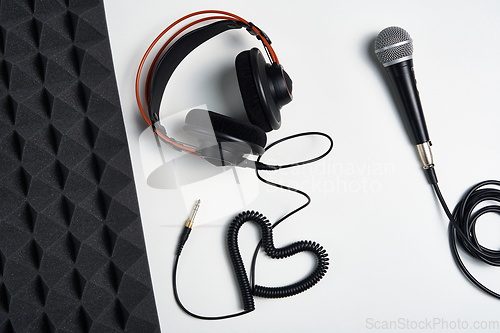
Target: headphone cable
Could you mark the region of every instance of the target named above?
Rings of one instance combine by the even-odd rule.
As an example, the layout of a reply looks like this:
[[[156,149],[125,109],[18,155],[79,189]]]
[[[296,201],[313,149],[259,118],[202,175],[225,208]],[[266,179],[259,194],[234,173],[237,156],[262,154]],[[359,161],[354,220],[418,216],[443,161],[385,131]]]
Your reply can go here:
[[[264,152],[266,152],[274,146],[282,142],[299,137],[312,135],[316,135],[326,137],[329,141],[330,145],[326,152],[312,159],[295,163],[279,166],[279,169],[283,169],[307,164],[315,162],[323,158],[331,152],[334,144],[332,139],[328,134],[321,132],[303,132],[289,136],[276,141],[266,147]],[[306,193],[298,189],[275,183],[263,178],[260,174],[258,169],[256,167],[256,174],[259,180],[268,185],[300,194],[306,198],[306,202],[305,203],[276,221],[270,228],[273,229],[286,219],[308,206],[311,202],[310,196]],[[251,264],[250,275],[250,279],[252,287],[252,290],[255,290],[255,272],[257,256],[262,245],[262,241],[260,241],[255,248]],[[259,162],[263,155],[258,157],[257,162]]]
[[[243,299],[244,307],[244,311],[239,312],[227,315],[210,317],[198,315],[188,310],[182,303],[179,296],[177,288],[177,271],[179,260],[183,247],[186,242],[192,227],[193,220],[189,219],[181,236],[173,264],[172,282],[174,297],[179,307],[186,313],[195,318],[206,320],[216,320],[232,318],[246,314],[254,310],[252,295],[255,295],[256,286],[255,283],[255,276],[256,260],[264,238],[266,238],[266,253],[269,249],[269,237],[272,244],[272,230],[286,219],[308,206],[311,201],[310,197],[303,191],[264,179],[256,167],[256,174],[259,180],[268,185],[297,193],[303,196],[307,199],[306,203],[295,209],[276,221],[273,225],[267,225],[268,221],[263,215],[256,212],[244,212],[238,215],[230,226],[228,232],[228,239],[230,232],[234,234],[235,239],[232,246],[228,246],[228,251],[232,260],[234,255],[240,257],[237,245],[237,230],[233,230],[233,225],[238,221],[240,225],[243,223],[251,220],[261,225],[262,233],[262,238],[256,247],[253,255],[250,272],[251,290],[243,290],[241,280],[248,281],[244,267],[242,264],[238,267],[234,266],[236,277],[240,285],[240,291]],[[298,251],[310,251],[317,255],[318,263],[316,270],[307,278],[297,283],[286,287],[270,288],[257,286],[263,290],[259,296],[273,298],[287,297],[301,292],[311,287],[321,279],[326,272],[328,265],[328,258],[326,252],[319,244],[308,241],[301,241],[290,244],[287,248],[292,247]],[[329,154],[333,148],[334,143],[332,139],[328,134],[321,132],[304,132],[288,136],[276,141],[269,145],[264,149],[264,153],[278,144],[288,140],[304,136],[323,136],[329,140],[329,147],[324,153],[314,158],[276,167],[283,169],[308,164],[320,160]],[[259,163],[264,154],[258,157],[257,162]],[[273,245],[273,249],[279,252],[281,249],[275,249]],[[283,295],[284,288],[288,288]],[[274,294],[277,290],[278,294]]]

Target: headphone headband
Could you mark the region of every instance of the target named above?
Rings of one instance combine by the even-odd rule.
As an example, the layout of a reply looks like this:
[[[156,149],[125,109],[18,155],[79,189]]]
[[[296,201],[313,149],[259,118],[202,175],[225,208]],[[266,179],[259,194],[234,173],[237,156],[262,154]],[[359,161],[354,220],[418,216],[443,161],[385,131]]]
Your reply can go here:
[[[184,35],[173,44],[153,66],[153,76],[149,83],[149,102],[148,106],[149,116],[152,123],[159,121],[159,111],[163,93],[170,78],[174,71],[186,56],[203,43],[225,31],[235,29],[239,29],[245,26],[242,22],[231,20],[222,20],[199,28]]]
[[[165,129],[160,126],[155,126],[155,122],[159,121],[159,110],[163,93],[170,78],[173,72],[183,59],[193,50],[197,47],[213,37],[227,30],[245,27],[248,32],[262,42],[272,62],[279,63],[278,59],[271,45],[271,41],[265,33],[253,24],[234,14],[225,11],[209,10],[191,13],[177,20],[164,30],[151,44],[142,59],[137,72],[135,86],[136,100],[142,115],[146,121],[152,128],[154,132],[175,149],[197,155],[195,148],[186,146],[167,136]],[[145,96],[146,107],[149,111],[147,116],[141,101],[140,92],[140,78],[146,60],[154,47],[165,34],[181,22],[187,19],[196,16],[206,14],[221,14],[224,16],[212,16],[199,19],[184,26],[174,33],[166,43],[161,48],[156,55],[150,68],[146,79]],[[210,24],[192,31],[184,35],[165,51],[160,61],[157,61],[163,52],[178,35],[188,28],[196,24],[206,21],[215,19],[222,20]]]

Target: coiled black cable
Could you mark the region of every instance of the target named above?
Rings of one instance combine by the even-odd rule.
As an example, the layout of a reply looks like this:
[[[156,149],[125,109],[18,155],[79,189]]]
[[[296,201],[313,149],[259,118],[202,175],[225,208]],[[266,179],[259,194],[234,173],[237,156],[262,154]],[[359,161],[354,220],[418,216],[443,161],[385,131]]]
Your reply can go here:
[[[241,213],[234,218],[228,229],[227,236],[227,247],[239,286],[243,302],[244,309],[250,311],[254,309],[253,296],[251,295],[268,298],[283,298],[298,294],[314,286],[326,273],[329,263],[328,255],[321,245],[311,241],[301,241],[295,242],[287,246],[280,248],[274,246],[272,230],[271,226],[267,218],[258,212],[250,211],[246,211]],[[274,259],[280,259],[292,256],[300,252],[307,251],[313,253],[317,259],[317,264],[314,270],[310,275],[298,282],[287,286],[277,287],[268,287],[256,285],[252,289],[240,254],[238,243],[238,234],[242,225],[249,221],[253,222],[260,226],[261,231],[262,245],[267,255]]]
[[[458,252],[457,243],[470,255],[492,266],[500,266],[500,251],[489,249],[478,243],[475,230],[477,219],[487,213],[495,213],[500,215],[500,190],[496,188],[486,187],[484,186],[496,186],[500,187],[500,182],[495,180],[487,180],[479,183],[472,187],[463,197],[451,213],[443,197],[437,184],[431,184],[442,206],[450,221],[448,233],[451,253],[456,263],[460,270],[467,278],[472,283],[485,292],[495,297],[500,299],[500,294],[493,291],[482,284],[475,278],[472,275],[465,266]],[[477,206],[487,201],[491,203],[477,210]],[[490,204],[495,201],[499,204]]]
[[[200,316],[188,310],[181,302],[177,289],[177,269],[182,247],[187,238],[183,240],[175,257],[173,266],[172,281],[174,296],[177,303],[182,310],[195,318],[207,320],[215,320],[231,318],[251,312],[255,309],[253,296],[272,298],[278,298],[292,296],[308,289],[315,285],[325,274],[328,268],[328,256],[325,250],[319,244],[309,241],[299,241],[283,248],[276,249],[273,244],[272,229],[289,217],[306,207],[311,201],[310,197],[304,192],[294,188],[271,182],[261,177],[259,173],[259,168],[256,168],[256,174],[259,180],[269,185],[273,186],[300,194],[306,198],[307,202],[279,219],[272,226],[262,214],[255,212],[242,212],[234,219],[229,228],[227,238],[228,249],[233,265],[234,270],[240,289],[244,311],[227,315],[214,317]],[[312,252],[317,258],[317,264],[315,269],[309,276],[298,282],[288,286],[280,287],[265,287],[255,285],[255,274],[256,260],[261,244],[264,244],[264,250],[274,258],[285,258],[299,252],[306,251]],[[250,274],[251,284],[247,276],[239,251],[237,240],[237,234],[241,225],[248,221],[253,221],[261,227],[261,240],[255,250],[252,261]],[[284,141],[304,136],[316,135],[326,137],[329,142],[329,147],[324,153],[314,158],[307,160],[280,166],[269,166],[265,171],[270,171],[298,166],[318,161],[330,153],[333,148],[333,141],[329,135],[321,132],[303,132],[280,139],[267,146],[265,151]],[[260,164],[261,154],[255,163]]]

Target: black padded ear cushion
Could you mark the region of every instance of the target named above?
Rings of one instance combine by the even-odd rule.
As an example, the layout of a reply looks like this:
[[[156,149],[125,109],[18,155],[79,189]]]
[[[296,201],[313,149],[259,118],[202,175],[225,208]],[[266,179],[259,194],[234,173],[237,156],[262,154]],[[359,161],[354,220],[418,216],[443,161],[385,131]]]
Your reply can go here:
[[[208,113],[214,132],[219,132],[233,137],[238,139],[252,143],[264,148],[267,142],[267,137],[265,131],[254,125],[244,122],[235,119],[227,116],[210,111]],[[195,126],[206,127],[207,123],[208,123],[206,118],[207,112],[206,110],[195,109],[190,111],[186,116],[185,121],[186,124]]]
[[[271,131],[272,128],[267,119],[258,93],[256,84],[253,76],[250,59],[250,51],[243,51],[236,56],[235,65],[236,71],[241,94],[244,106],[250,122],[267,132]]]

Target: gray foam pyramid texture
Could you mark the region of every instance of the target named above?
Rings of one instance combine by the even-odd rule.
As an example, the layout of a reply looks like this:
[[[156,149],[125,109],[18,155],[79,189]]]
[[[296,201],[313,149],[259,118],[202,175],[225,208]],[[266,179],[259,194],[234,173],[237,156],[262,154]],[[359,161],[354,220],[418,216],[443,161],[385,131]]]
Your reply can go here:
[[[129,153],[118,96],[102,0],[0,0],[0,332],[160,332],[146,253]]]

